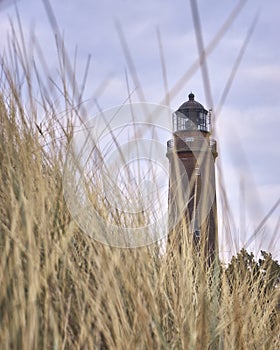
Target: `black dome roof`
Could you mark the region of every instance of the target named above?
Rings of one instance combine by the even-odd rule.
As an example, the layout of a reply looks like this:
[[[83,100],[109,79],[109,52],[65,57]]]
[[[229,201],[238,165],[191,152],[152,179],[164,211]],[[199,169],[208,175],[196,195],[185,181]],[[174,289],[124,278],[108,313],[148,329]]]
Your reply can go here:
[[[205,110],[205,109],[203,105],[198,102],[194,100],[195,95],[192,93],[188,94],[189,100],[184,103],[178,108],[178,112],[180,112],[184,114],[184,112],[188,112],[191,110],[200,111],[204,111],[205,114],[209,113]]]

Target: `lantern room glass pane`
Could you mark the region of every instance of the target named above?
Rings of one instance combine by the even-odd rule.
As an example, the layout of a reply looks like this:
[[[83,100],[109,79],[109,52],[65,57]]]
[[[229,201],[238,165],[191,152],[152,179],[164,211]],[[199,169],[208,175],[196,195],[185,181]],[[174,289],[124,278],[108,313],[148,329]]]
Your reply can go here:
[[[192,110],[190,113],[186,112],[184,113],[178,112],[178,111],[173,114],[173,130],[174,132],[178,131],[191,130],[199,130],[207,132],[210,132],[210,119],[206,112]]]

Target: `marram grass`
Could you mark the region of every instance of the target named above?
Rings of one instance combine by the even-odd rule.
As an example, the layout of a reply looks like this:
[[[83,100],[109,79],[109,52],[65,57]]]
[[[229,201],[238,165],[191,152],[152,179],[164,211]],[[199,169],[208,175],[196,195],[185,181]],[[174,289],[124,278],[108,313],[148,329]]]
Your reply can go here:
[[[159,243],[136,249],[121,249],[108,247],[86,236],[77,226],[68,211],[63,196],[62,175],[67,143],[72,133],[73,105],[62,68],[61,77],[63,96],[67,112],[62,126],[46,89],[42,89],[40,109],[46,113],[46,124],[57,124],[57,130],[46,127],[41,136],[39,118],[32,87],[29,83],[26,98],[18,87],[18,70],[24,71],[26,81],[30,80],[36,66],[28,67],[28,61],[19,59],[13,68],[3,58],[1,67],[0,114],[0,216],[0,349],[146,349],[243,350],[280,349],[279,285],[267,292],[263,283],[252,273],[236,269],[229,276],[225,267],[218,261],[209,266],[193,252],[186,239],[181,239],[181,250],[174,249],[164,252]],[[23,58],[20,54],[20,46],[14,45],[15,56]],[[178,236],[186,237],[188,232],[177,232]],[[57,139],[58,134],[63,135],[63,139]],[[40,79],[36,84],[40,87]]]

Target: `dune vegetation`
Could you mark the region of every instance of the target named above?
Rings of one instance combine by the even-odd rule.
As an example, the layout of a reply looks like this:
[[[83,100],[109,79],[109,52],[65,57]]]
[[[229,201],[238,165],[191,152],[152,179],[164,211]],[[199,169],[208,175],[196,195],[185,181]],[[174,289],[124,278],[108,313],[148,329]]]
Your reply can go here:
[[[76,79],[63,46],[58,40],[59,72],[55,81],[49,75],[38,45],[33,43],[40,61],[35,61],[27,52],[23,37],[13,34],[10,39],[10,52],[2,55],[0,71],[0,236],[0,349],[11,349],[202,349],[241,350],[280,349],[279,280],[279,265],[266,252],[259,262],[244,250],[227,265],[216,259],[210,267],[194,250],[188,239],[187,226],[174,236],[180,237],[181,250],[163,251],[161,242],[134,249],[123,249],[107,246],[92,239],[81,230],[69,213],[63,194],[62,177],[67,146],[74,132],[73,121],[81,118],[82,110],[77,105]],[[60,112],[63,108],[63,119]]]

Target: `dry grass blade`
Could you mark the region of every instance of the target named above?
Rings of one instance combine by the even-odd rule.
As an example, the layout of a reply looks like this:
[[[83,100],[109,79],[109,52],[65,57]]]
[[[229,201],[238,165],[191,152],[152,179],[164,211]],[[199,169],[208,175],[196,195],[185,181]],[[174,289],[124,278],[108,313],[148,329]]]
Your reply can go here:
[[[207,104],[210,108],[214,108],[211,89],[208,69],[207,66],[206,51],[205,53],[202,31],[201,24],[196,0],[192,0],[190,1],[191,7],[193,20],[196,37],[197,46],[199,55],[199,59],[202,75],[204,90],[205,95]]]
[[[280,242],[280,216],[277,222],[276,222],[274,230],[272,236],[273,238],[270,243],[268,247],[268,251],[272,251],[272,250],[276,244]]]
[[[62,83],[63,95],[65,99],[65,110],[72,109],[73,110],[82,124],[86,118],[86,110],[79,111],[79,107],[82,107],[81,100],[83,93],[84,86],[83,86],[86,82],[89,67],[90,59],[90,55],[88,58],[83,79],[82,91],[79,90],[75,74],[75,70],[72,66],[66,50],[64,46],[64,42],[60,32],[58,24],[56,18],[49,0],[42,0],[56,41],[57,49],[57,53],[60,65],[61,79]],[[71,84],[68,84],[72,89],[73,99],[70,98],[70,92],[67,85],[67,78]]]
[[[163,47],[162,40],[160,32],[160,31],[157,27],[157,36],[159,48],[160,58],[161,65],[162,71],[163,82],[165,93],[166,99],[165,104],[168,106],[170,106],[169,90],[168,85],[167,74],[167,70],[164,57]]]
[[[205,58],[212,53],[226,33],[230,28],[234,21],[240,13],[242,9],[245,5],[247,1],[240,0],[235,7],[211,41],[205,48]],[[185,72],[168,92],[169,98],[171,101],[185,85],[187,81],[191,78],[200,67],[200,62],[199,58],[191,64],[188,68],[186,72]],[[161,102],[163,104],[166,99],[166,95]]]
[[[279,206],[280,204],[280,198],[279,198],[269,211],[257,226],[257,227],[254,232],[247,241],[245,245],[244,246],[245,249],[251,244],[256,237],[256,235],[258,235],[265,224],[271,216]]]
[[[132,78],[135,86],[136,86],[140,101],[146,101],[146,100],[139,77],[138,78],[137,70],[135,66],[131,55],[129,51],[128,45],[125,39],[125,35],[124,34],[120,23],[116,21],[116,27],[120,40],[121,45],[127,62],[129,71]]]
[[[241,62],[243,58],[247,48],[252,35],[255,29],[259,17],[259,13],[257,13],[254,18],[248,30],[247,34],[241,47],[229,77],[226,83],[216,110],[215,117],[215,121],[218,118],[225,103],[227,97],[229,93],[231,87],[236,75]]]

